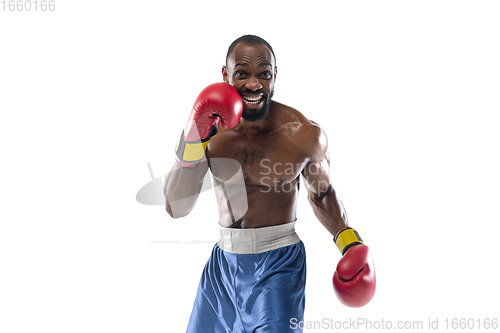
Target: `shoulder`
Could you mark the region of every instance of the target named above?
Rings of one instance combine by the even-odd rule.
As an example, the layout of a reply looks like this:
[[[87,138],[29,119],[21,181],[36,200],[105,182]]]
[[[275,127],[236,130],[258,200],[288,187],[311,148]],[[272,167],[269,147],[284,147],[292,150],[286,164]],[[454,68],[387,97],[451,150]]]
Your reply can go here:
[[[275,115],[276,123],[279,124],[279,128],[286,130],[297,147],[312,161],[321,161],[325,156],[328,144],[327,137],[323,129],[315,122],[309,119],[297,110],[289,106],[274,101],[275,105]]]

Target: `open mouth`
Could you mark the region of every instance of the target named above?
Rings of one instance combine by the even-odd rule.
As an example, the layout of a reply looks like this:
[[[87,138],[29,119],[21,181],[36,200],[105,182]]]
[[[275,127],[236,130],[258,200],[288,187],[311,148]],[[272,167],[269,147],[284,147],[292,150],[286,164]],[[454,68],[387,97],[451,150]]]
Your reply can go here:
[[[247,103],[248,104],[252,105],[256,105],[260,103],[263,99],[264,96],[262,95],[258,96],[242,96],[243,101]]]

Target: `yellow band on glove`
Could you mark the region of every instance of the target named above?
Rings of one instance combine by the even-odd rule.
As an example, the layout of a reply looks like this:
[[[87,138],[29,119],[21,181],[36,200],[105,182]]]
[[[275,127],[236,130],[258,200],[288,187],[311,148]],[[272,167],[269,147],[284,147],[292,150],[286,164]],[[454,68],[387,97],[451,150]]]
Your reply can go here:
[[[175,149],[178,153],[178,157],[182,160],[186,162],[196,162],[200,161],[203,157],[205,153],[206,148],[208,144],[208,141],[202,142],[193,143],[183,142],[183,146],[181,151],[178,150],[179,146],[180,140]]]
[[[210,138],[217,133],[217,128],[214,124],[211,129],[210,133],[206,138],[199,140],[191,142],[186,142],[184,136],[184,130],[179,139],[175,148],[175,153],[177,157],[178,161],[184,162],[189,164],[194,163],[200,162],[204,156]]]
[[[338,233],[334,239],[336,245],[342,254],[343,255],[347,250],[349,248],[354,245],[363,244],[363,242],[357,231],[352,228],[348,227],[345,228]]]

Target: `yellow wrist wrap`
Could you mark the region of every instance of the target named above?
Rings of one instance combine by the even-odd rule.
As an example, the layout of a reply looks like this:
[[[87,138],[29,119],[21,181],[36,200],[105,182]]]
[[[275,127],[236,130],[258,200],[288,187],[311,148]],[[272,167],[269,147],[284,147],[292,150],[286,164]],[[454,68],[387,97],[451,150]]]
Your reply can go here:
[[[209,139],[217,133],[217,126],[213,125],[207,137],[203,139],[195,141],[189,142],[185,141],[184,134],[184,129],[175,148],[175,154],[182,167],[182,162],[189,164],[197,165],[197,163],[201,161],[204,156],[206,149],[208,145]]]
[[[363,242],[357,231],[352,228],[348,227],[347,227],[343,229],[334,237],[334,241],[336,245],[342,254],[342,255],[352,246],[360,244],[363,244]]]
[[[208,144],[208,140],[204,142],[200,142],[190,143],[180,139],[175,149],[176,153],[180,160],[187,162],[196,162],[200,161],[203,157],[205,153],[206,148]]]

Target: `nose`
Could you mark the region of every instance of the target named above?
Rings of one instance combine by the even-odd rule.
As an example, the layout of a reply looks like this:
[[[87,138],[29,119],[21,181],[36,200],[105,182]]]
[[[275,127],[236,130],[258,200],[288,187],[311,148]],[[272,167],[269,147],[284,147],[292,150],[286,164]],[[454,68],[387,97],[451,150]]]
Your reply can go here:
[[[262,84],[260,82],[257,78],[252,76],[248,80],[245,84],[245,88],[249,90],[254,91],[258,90],[262,88]]]

